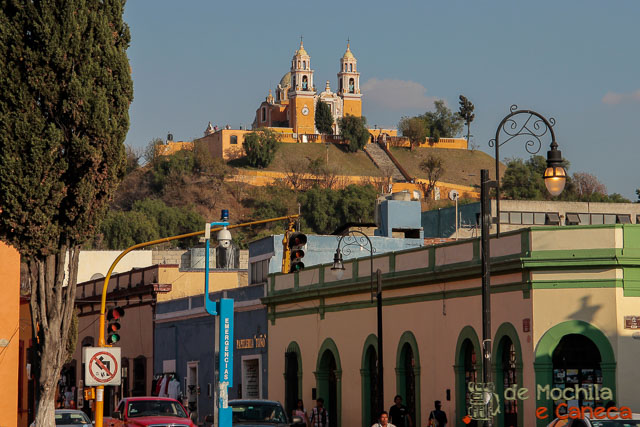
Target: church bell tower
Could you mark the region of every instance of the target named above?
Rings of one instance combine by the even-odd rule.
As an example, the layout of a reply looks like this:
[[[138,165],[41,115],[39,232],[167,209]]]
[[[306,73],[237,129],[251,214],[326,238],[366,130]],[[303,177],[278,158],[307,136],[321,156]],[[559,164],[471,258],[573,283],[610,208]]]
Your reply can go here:
[[[340,61],[340,70],[338,74],[338,94],[343,100],[343,116],[350,115],[360,117],[362,114],[362,106],[361,99],[362,95],[360,91],[359,82],[360,73],[357,70],[357,61],[350,49],[350,43],[348,42],[346,51]]]
[[[294,133],[299,134],[315,134],[315,97],[316,93],[313,81],[313,71],[310,66],[310,57],[303,46],[302,37],[301,39],[300,46],[293,56],[291,67],[291,85],[288,96],[290,101],[289,105],[290,123]]]

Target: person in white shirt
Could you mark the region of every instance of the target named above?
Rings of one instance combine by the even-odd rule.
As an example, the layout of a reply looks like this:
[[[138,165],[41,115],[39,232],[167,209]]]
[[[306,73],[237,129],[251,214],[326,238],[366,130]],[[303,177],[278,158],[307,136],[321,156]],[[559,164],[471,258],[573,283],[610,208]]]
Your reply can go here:
[[[379,417],[379,421],[371,426],[374,427],[395,427],[394,425],[388,422],[388,418],[389,418],[387,411],[382,411]]]

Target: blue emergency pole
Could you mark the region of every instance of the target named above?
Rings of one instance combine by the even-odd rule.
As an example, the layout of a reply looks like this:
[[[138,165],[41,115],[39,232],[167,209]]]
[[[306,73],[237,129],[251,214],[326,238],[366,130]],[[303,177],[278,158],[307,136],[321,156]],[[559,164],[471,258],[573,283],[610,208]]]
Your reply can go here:
[[[228,388],[232,385],[233,375],[233,341],[234,299],[222,298],[219,303],[209,299],[209,262],[210,240],[210,230],[211,226],[228,226],[228,210],[222,210],[221,222],[214,222],[206,224],[205,235],[206,245],[205,264],[205,292],[204,299],[206,311],[213,316],[219,316],[219,329],[218,333],[219,343],[219,365],[218,388],[218,427],[231,427],[232,423],[232,411],[228,404]]]

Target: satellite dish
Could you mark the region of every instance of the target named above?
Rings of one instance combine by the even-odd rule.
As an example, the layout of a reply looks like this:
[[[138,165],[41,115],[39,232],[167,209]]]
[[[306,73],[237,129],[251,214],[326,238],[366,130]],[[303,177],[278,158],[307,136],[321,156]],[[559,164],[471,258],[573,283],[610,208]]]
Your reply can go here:
[[[449,199],[453,201],[458,200],[459,196],[459,192],[458,191],[454,189],[455,190],[451,190],[448,195]]]

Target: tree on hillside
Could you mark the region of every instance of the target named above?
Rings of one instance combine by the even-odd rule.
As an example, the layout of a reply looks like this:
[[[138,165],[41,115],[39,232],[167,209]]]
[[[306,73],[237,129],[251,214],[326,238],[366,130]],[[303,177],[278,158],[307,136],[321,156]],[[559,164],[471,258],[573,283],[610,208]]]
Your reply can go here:
[[[431,195],[436,183],[441,177],[444,171],[443,162],[441,158],[436,155],[430,154],[420,164],[420,168],[427,176],[427,184],[423,191],[425,199],[429,198]]]
[[[129,124],[128,109],[134,95],[126,49],[130,41],[129,28],[123,21],[124,0],[68,0],[62,3],[54,2],[4,0],[0,13],[0,55],[3,64],[0,68],[0,224],[0,238],[17,249],[28,268],[31,291],[30,302],[34,352],[32,371],[35,383],[35,426],[54,426],[54,402],[58,377],[66,356],[66,345],[74,307],[80,245],[94,235],[125,169],[125,148],[123,144]]]
[[[334,119],[332,114],[329,105],[321,100],[318,100],[316,105],[315,118],[315,125],[318,131],[322,134],[333,134],[333,125]]]
[[[413,146],[418,146],[425,141],[427,134],[427,128],[424,120],[418,117],[402,117],[398,125],[398,129],[402,134],[404,136],[408,138],[410,142],[410,150],[413,150]]]
[[[250,165],[254,167],[263,168],[268,166],[272,162],[278,147],[279,135],[272,130],[267,128],[262,128],[246,135],[244,139],[243,146],[246,153],[247,160]]]
[[[585,200],[590,198],[597,194],[604,196],[607,196],[607,190],[605,185],[601,183],[595,175],[584,172],[577,172],[573,174],[573,180],[577,197],[582,200]]]
[[[469,145],[470,135],[470,126],[471,122],[475,119],[475,115],[473,112],[475,108],[474,104],[469,101],[464,95],[459,95],[459,103],[460,105],[458,113],[460,117],[464,122],[467,127],[467,142]]]
[[[145,160],[148,165],[155,166],[156,162],[160,157],[158,153],[158,146],[163,145],[164,141],[160,138],[153,138],[147,145],[144,150],[143,156]]]
[[[438,142],[440,138],[452,138],[459,134],[462,129],[463,125],[462,119],[458,113],[453,113],[445,104],[443,100],[434,101],[435,111],[431,112],[427,112],[420,116],[424,121],[425,125],[428,130],[428,136]]]
[[[127,175],[135,170],[139,167],[139,161],[142,157],[141,151],[129,145],[126,145],[125,148],[126,161],[126,165],[125,172]]]
[[[339,119],[339,128],[342,136],[348,143],[347,147],[350,152],[355,152],[364,148],[370,138],[370,134],[366,126],[366,120],[365,116],[359,117],[351,115],[347,115]]]

